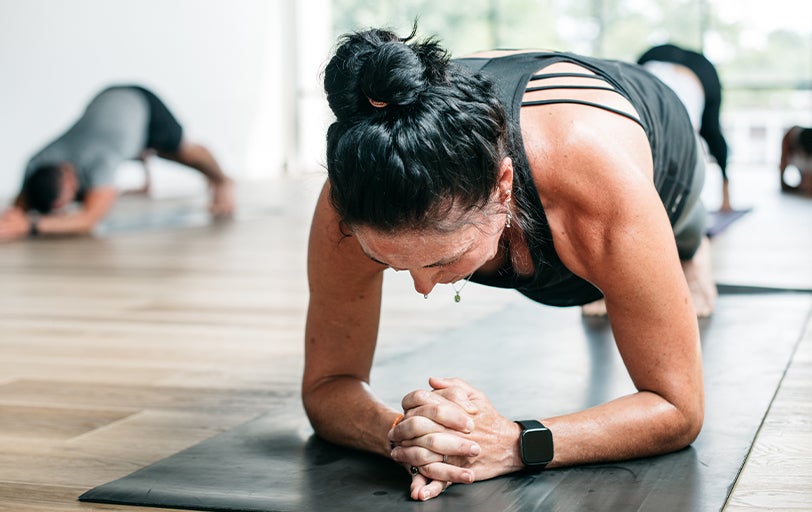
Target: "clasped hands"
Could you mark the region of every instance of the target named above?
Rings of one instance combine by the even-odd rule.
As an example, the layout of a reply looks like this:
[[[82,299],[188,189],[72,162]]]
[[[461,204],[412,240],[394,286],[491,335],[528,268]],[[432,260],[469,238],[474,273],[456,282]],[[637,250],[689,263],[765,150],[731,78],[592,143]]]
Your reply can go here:
[[[410,492],[412,499],[426,500],[437,496],[453,483],[472,483],[515,471],[520,468],[516,451],[520,431],[518,425],[502,416],[497,412],[484,394],[461,379],[446,379],[432,378],[428,380],[432,390],[416,390],[406,395],[402,402],[404,416],[389,432],[389,439],[393,447],[390,457],[407,467],[414,467]]]

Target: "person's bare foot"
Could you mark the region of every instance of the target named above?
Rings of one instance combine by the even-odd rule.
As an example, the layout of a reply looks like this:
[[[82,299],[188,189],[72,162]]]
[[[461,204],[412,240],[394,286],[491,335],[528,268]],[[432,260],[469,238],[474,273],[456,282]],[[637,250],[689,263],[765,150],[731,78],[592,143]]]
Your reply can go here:
[[[682,261],[682,268],[690,290],[697,316],[701,318],[705,318],[710,316],[714,310],[718,294],[712,273],[711,262],[710,242],[708,238],[704,237],[700,245],[693,258],[687,261]]]
[[[230,178],[226,178],[218,183],[210,182],[211,194],[211,203],[209,209],[212,215],[219,218],[228,217],[233,215],[235,209],[234,186],[234,182]]]

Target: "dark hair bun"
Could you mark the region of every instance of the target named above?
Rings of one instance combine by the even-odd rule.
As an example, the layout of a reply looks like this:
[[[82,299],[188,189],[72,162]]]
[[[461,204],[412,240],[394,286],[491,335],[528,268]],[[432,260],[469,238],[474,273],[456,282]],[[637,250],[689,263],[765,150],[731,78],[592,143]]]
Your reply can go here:
[[[359,83],[361,92],[366,98],[392,105],[405,105],[413,103],[426,86],[424,67],[417,55],[408,45],[398,42],[390,42],[382,45],[370,55],[361,70]]]
[[[449,208],[459,207],[461,211],[484,208],[490,201],[498,181],[499,164],[507,154],[509,132],[505,112],[489,78],[450,61],[447,52],[434,40],[413,42],[414,33],[404,40],[385,30],[370,30],[345,36],[325,71],[325,87],[330,105],[336,116],[327,133],[326,159],[331,203],[346,226],[363,225],[389,233],[402,229],[449,229]]]
[[[447,53],[436,40],[412,42],[416,29],[407,38],[401,38],[390,31],[373,29],[344,36],[342,42],[325,70],[325,88],[329,105],[339,121],[368,116],[384,106],[400,106],[412,104],[428,86],[446,82],[449,58]],[[382,103],[378,107],[371,105],[370,100]]]

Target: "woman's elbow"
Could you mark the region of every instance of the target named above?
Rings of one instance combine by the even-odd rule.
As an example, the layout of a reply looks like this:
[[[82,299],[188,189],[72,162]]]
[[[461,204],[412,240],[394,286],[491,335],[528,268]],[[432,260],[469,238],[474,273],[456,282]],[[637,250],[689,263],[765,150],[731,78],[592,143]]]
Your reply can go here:
[[[676,449],[681,449],[690,445],[696,440],[700,433],[704,422],[704,399],[700,395],[694,402],[679,409],[680,415],[680,420],[676,423],[675,434],[675,439]]]
[[[325,418],[329,413],[325,409],[325,399],[323,395],[323,391],[324,381],[314,382],[309,382],[305,381],[302,386],[301,393],[301,398],[303,407],[311,426],[317,435],[324,434],[324,427],[329,423]]]
[[[316,429],[316,423],[315,419],[318,416],[317,411],[318,410],[314,390],[304,385],[301,390],[301,399],[304,410],[313,428]]]
[[[696,440],[700,433],[704,422],[704,414],[701,410],[699,413],[687,418],[682,437],[683,443],[682,447],[686,447],[693,443]]]

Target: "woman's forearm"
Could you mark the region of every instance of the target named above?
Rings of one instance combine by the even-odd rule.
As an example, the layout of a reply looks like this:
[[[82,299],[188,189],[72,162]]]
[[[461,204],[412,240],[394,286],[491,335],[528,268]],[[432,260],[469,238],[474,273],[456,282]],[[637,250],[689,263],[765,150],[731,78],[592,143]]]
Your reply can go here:
[[[436,462],[448,456],[451,463],[472,470],[477,481],[516,472],[524,467],[520,454],[520,429],[512,418],[504,417],[483,393],[461,379],[432,379],[433,393],[445,400],[437,400],[415,391],[403,399],[407,417],[392,433],[399,448],[394,451],[394,459],[406,465],[423,466],[427,461]],[[683,396],[679,406],[650,391],[642,391],[582,411],[551,418],[537,417],[552,432],[554,451],[549,468],[617,461],[671,452],[685,447],[696,438],[702,423],[702,396]],[[428,464],[423,474],[441,480],[464,483],[470,482],[447,471],[444,464]],[[448,425],[444,421],[462,407],[474,423],[471,431]],[[459,438],[457,444],[437,435],[436,423],[444,425]],[[418,415],[422,421],[413,421]]]
[[[650,456],[671,452],[688,446],[697,436],[702,426],[703,416],[701,407],[694,411],[683,411],[660,396],[652,392],[642,391],[580,412],[542,420],[553,433],[555,448],[555,457],[549,467],[553,467],[613,461]]]
[[[334,443],[379,454],[388,457],[391,450],[387,435],[399,412],[382,403],[371,391],[367,383],[350,376],[337,376],[303,388],[302,396],[305,409],[316,434],[324,439]]]

